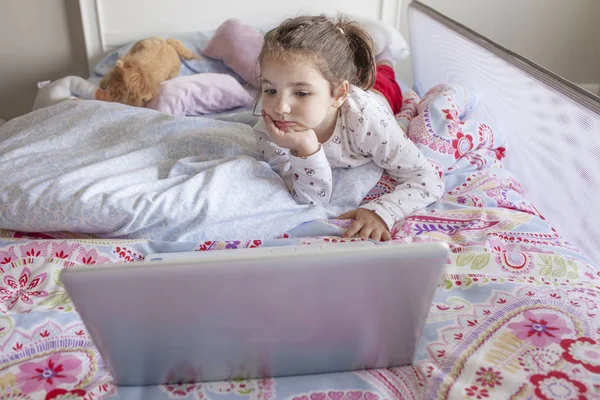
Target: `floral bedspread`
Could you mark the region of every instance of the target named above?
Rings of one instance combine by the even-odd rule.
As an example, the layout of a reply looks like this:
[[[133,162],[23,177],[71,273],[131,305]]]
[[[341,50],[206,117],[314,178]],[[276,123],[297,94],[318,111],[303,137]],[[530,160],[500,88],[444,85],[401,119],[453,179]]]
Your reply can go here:
[[[152,399],[187,398],[191,399],[318,400],[433,399],[600,399],[600,273],[596,266],[565,241],[525,198],[518,182],[501,166],[506,147],[503,138],[492,126],[477,119],[477,103],[463,88],[448,86],[435,87],[420,100],[414,93],[407,94],[398,122],[409,127],[408,133],[445,176],[447,187],[443,200],[397,224],[393,232],[395,242],[402,243],[443,240],[449,243],[452,251],[436,294],[413,366],[396,368],[298,377],[206,383],[187,383],[150,387],[116,387],[57,276],[61,269],[83,264],[135,262],[152,252],[193,250],[210,251],[236,248],[341,241],[339,236],[351,221],[318,221],[297,228],[279,238],[267,240],[189,243],[170,243],[136,240],[108,240],[66,233],[27,233],[0,231],[0,398],[14,399],[117,398]],[[365,200],[370,200],[390,190],[394,183],[385,174]],[[329,236],[311,236],[317,226]]]

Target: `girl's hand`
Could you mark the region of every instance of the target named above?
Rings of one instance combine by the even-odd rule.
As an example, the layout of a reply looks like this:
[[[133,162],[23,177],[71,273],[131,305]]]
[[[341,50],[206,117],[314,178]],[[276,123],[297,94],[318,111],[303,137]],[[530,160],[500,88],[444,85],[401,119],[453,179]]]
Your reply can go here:
[[[382,218],[373,211],[366,209],[359,208],[343,214],[338,217],[338,219],[355,219],[354,223],[347,229],[343,235],[344,238],[350,238],[358,235],[358,237],[366,239],[372,239],[376,241],[388,241],[392,239],[387,227]]]
[[[314,154],[319,151],[320,147],[316,134],[311,128],[303,131],[293,132],[284,132],[276,127],[271,117],[262,110],[262,114],[265,121],[269,136],[277,146],[288,149],[295,152],[298,157],[306,157]]]

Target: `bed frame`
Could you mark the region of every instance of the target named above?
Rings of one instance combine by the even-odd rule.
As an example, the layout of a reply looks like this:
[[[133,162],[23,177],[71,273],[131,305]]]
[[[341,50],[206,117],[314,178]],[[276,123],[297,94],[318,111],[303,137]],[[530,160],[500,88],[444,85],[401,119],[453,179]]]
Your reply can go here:
[[[508,145],[504,165],[514,175],[524,188],[527,199],[531,201],[564,238],[600,265],[600,176],[600,98],[540,66],[416,1],[411,4],[408,13],[415,90],[420,93],[439,83],[455,83],[472,89],[481,100],[480,112],[483,119],[492,122],[505,135]],[[530,245],[543,238],[532,235]]]
[[[399,28],[403,0],[296,0],[292,2],[273,0],[250,1],[244,0],[233,0],[210,2],[191,0],[150,1],[142,0],[79,0],[89,68],[90,72],[106,52],[129,42],[153,35],[181,34],[216,29],[225,19],[236,17],[253,26],[263,28],[277,25],[283,18],[303,13],[307,14],[322,13],[334,14],[340,12],[372,19],[380,19]]]
[[[561,234],[585,254],[600,264],[600,203],[597,199],[600,195],[600,146],[600,99],[547,70],[449,19],[417,1],[412,1],[408,12],[415,88],[419,94],[439,83],[457,83],[472,89],[482,101],[482,117],[490,121],[504,133],[509,144],[505,165],[524,187],[526,196]],[[148,36],[186,33],[214,29],[227,18],[236,17],[256,27],[267,28],[275,25],[285,17],[305,13],[331,13],[342,12],[385,21],[400,29],[402,12],[408,0],[299,0],[292,2],[272,0],[233,0],[209,3],[195,0],[150,1],[146,0],[79,0],[90,71],[106,52],[124,44]],[[540,238],[532,237],[532,242]]]

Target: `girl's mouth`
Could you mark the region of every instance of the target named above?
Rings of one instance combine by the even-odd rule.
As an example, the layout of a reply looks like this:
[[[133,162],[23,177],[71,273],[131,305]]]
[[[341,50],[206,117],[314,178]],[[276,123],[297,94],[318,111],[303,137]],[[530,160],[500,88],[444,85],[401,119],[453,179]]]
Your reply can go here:
[[[295,122],[287,121],[274,121],[275,126],[279,129],[281,130],[284,129],[289,128],[295,125]]]

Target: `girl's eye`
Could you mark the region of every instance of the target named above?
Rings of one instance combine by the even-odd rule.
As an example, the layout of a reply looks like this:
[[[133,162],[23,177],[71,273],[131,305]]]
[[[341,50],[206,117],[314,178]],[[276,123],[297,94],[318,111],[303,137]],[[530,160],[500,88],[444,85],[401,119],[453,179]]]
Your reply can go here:
[[[296,95],[299,97],[305,97],[310,95],[310,93],[308,92],[296,92]]]
[[[274,95],[276,92],[276,90],[274,89],[267,89],[263,91],[265,94],[270,95]]]

